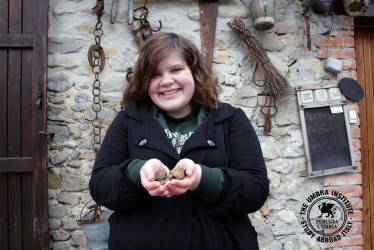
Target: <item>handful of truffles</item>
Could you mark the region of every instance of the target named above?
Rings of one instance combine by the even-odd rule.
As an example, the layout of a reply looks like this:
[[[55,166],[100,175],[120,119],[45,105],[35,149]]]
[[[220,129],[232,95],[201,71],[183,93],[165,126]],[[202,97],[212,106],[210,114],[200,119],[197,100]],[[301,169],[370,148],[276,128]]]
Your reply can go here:
[[[174,179],[182,180],[183,179],[186,177],[186,172],[185,174],[186,169],[180,166],[176,166],[178,167],[173,168],[168,174],[165,168],[161,168],[157,169],[155,177],[155,180],[160,182],[162,185],[164,184],[168,181]]]

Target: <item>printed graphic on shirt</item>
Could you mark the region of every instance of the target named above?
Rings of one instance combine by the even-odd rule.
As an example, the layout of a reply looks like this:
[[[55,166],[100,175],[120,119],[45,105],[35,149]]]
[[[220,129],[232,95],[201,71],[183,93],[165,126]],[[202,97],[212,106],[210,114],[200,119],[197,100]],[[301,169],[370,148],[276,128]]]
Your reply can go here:
[[[169,129],[165,129],[165,132],[168,138],[171,142],[174,148],[177,150],[178,154],[180,154],[182,148],[185,143],[188,139],[193,133],[194,132],[190,132],[186,134],[182,134],[178,132],[174,132],[172,133]]]

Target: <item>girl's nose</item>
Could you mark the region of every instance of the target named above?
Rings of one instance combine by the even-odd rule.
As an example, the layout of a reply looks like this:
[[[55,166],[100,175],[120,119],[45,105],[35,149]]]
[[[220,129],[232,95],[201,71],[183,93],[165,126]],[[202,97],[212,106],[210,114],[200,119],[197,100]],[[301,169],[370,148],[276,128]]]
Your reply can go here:
[[[174,81],[174,79],[169,76],[164,76],[161,80],[160,84],[163,85],[168,85],[173,83]]]

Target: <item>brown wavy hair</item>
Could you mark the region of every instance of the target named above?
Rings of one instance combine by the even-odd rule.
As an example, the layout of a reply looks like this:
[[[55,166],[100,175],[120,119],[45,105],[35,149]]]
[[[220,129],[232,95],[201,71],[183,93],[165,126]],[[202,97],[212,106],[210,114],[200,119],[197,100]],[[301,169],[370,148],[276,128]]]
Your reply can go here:
[[[171,53],[176,51],[180,54],[192,73],[195,84],[195,91],[191,101],[194,107],[201,105],[210,108],[217,108],[218,104],[218,94],[219,90],[217,78],[205,61],[196,46],[190,41],[183,37],[173,33],[157,33],[150,38],[141,50],[137,61],[134,67],[133,72],[123,96],[123,107],[126,107],[131,100],[150,100],[148,93],[149,82],[154,71],[159,62]]]

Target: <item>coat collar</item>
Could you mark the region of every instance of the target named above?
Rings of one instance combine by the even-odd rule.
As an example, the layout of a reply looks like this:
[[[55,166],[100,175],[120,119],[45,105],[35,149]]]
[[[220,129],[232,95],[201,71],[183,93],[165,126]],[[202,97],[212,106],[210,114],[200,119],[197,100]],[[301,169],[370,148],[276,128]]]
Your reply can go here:
[[[174,150],[161,127],[151,114],[150,110],[152,102],[146,101],[134,101],[129,103],[126,109],[127,115],[141,123],[141,124],[137,131],[139,145],[152,148],[168,154],[176,159],[180,158],[190,150],[197,147],[217,147],[218,138],[217,132],[215,126],[216,126],[226,119],[234,115],[236,109],[231,105],[221,102],[218,109],[209,109],[205,120],[186,143],[183,147],[180,155]]]

